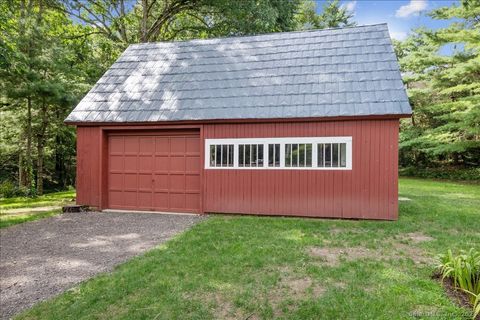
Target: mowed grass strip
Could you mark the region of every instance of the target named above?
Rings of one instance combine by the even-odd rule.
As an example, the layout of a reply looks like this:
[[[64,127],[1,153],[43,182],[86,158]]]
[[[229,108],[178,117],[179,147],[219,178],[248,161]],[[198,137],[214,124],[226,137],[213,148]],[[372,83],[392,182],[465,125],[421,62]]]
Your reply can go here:
[[[18,214],[0,214],[0,229],[3,228],[22,223],[32,221],[57,215],[63,212],[59,209],[55,210],[51,210],[43,212],[29,212]]]
[[[326,220],[314,219],[233,216],[215,215],[164,245],[118,267],[111,273],[101,275],[84,283],[52,300],[40,304],[20,315],[19,319],[276,319],[390,319],[423,318],[465,319],[466,311],[458,307],[447,297],[439,283],[431,278],[436,254],[445,252],[446,248],[458,249],[478,246],[480,242],[479,226],[480,186],[408,179],[401,179],[399,196],[410,199],[400,202],[400,217],[399,222]]]
[[[71,201],[76,196],[75,190],[70,190],[64,191],[50,193],[40,196],[31,198],[29,197],[0,198],[0,210],[5,211],[9,209],[30,208],[40,207],[47,206],[60,206]]]

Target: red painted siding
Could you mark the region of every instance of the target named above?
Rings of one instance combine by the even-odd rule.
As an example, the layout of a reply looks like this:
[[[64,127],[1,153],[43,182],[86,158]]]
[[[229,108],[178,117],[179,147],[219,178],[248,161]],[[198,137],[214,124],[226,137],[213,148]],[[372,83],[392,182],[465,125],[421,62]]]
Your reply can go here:
[[[332,136],[352,136],[352,170],[333,171],[323,170],[214,170],[205,170],[204,212],[306,216],[315,217],[385,219],[396,219],[398,215],[397,172],[398,125],[400,121],[396,120],[365,120],[298,123],[210,124],[204,125],[204,138],[238,138],[279,137]]]
[[[207,212],[304,216],[317,217],[384,219],[396,219],[398,214],[398,119],[363,120],[302,122],[238,123],[223,124],[215,123],[192,126],[200,130],[200,149],[199,166],[203,168],[204,139],[213,138],[299,137],[316,136],[352,136],[352,170],[339,171],[317,170],[308,171],[294,170],[200,170],[200,212]],[[191,125],[123,125],[117,126],[77,127],[77,203],[102,208],[108,208],[108,136],[109,130],[126,132],[130,130],[193,129]]]
[[[102,149],[102,145],[101,141],[102,137],[102,130],[98,127],[77,127],[77,162],[76,189],[77,193],[76,200],[78,204],[83,204],[95,207],[101,207],[101,179]]]

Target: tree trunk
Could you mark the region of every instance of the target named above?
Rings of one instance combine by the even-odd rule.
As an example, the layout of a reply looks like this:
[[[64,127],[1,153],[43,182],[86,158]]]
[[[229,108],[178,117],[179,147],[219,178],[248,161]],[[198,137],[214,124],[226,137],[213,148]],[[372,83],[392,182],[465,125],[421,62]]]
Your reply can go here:
[[[46,136],[46,130],[48,123],[47,110],[47,106],[44,100],[42,106],[40,110],[41,123],[37,137],[37,194],[42,196],[43,192],[43,187],[44,165],[44,148]]]
[[[37,160],[37,195],[42,195],[43,193],[43,166],[44,148],[43,139],[39,138],[37,145],[37,151],[38,155]]]
[[[143,44],[143,42],[147,42],[147,35],[148,29],[147,31],[148,13],[148,0],[143,0],[141,1],[142,5],[142,16],[140,26],[140,40]]]
[[[26,174],[25,179],[25,185],[28,189],[32,189],[33,173],[32,150],[32,102],[30,96],[27,99],[27,117],[26,122],[27,120],[26,127],[26,149],[25,170]]]

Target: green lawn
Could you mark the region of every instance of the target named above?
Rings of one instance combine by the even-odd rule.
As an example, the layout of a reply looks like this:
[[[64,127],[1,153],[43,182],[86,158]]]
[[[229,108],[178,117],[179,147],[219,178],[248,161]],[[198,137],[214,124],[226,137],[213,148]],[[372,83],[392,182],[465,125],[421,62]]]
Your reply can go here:
[[[43,218],[52,216],[61,213],[61,209],[54,209],[46,211],[40,211],[42,212],[35,211],[35,208],[44,207],[51,207],[62,206],[71,202],[72,199],[75,198],[75,193],[74,189],[69,191],[65,191],[46,194],[35,198],[20,197],[0,199],[0,229],[24,222],[37,220]]]
[[[400,183],[400,196],[412,199],[400,203],[400,218],[398,222],[358,221],[233,216],[216,215],[199,224],[166,244],[120,266],[111,273],[99,276],[50,301],[38,305],[21,315],[20,319],[269,319],[277,318],[294,319],[464,319],[466,312],[450,301],[437,281],[431,279],[435,255],[449,248],[456,250],[480,245],[480,186],[410,179],[402,179]]]
[[[69,190],[65,191],[50,193],[40,196],[34,198],[24,197],[4,198],[0,198],[0,210],[4,209],[29,208],[48,206],[52,206],[61,205],[75,198],[75,190]]]
[[[52,210],[43,212],[27,212],[19,214],[8,214],[0,213],[0,229],[3,228],[22,223],[36,220],[57,215],[61,213],[61,209]]]

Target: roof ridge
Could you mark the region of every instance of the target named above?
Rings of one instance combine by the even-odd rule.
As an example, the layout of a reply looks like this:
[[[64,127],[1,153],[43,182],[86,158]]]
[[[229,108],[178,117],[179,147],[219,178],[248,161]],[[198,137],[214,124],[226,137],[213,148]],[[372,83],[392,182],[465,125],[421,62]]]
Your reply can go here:
[[[369,27],[382,26],[386,26],[388,30],[388,25],[387,21],[382,23],[360,25],[344,27],[327,28],[321,29],[320,28],[314,29],[305,30],[285,31],[273,32],[256,34],[244,35],[237,35],[218,37],[202,39],[197,38],[195,39],[184,40],[162,41],[150,42],[138,43],[130,44],[128,48],[134,47],[138,47],[147,46],[153,44],[176,44],[198,42],[205,42],[217,40],[234,39],[251,38],[255,38],[264,36],[284,34],[297,34],[304,33],[323,32],[340,30],[351,29],[356,29]]]

